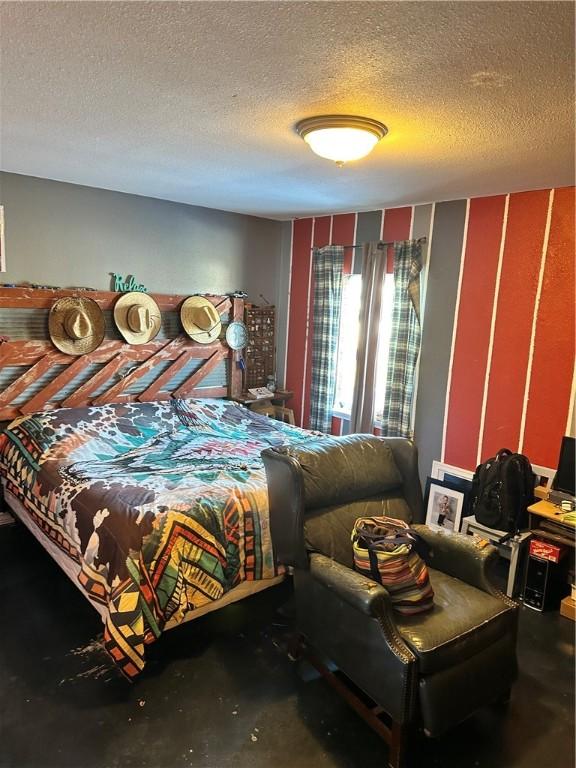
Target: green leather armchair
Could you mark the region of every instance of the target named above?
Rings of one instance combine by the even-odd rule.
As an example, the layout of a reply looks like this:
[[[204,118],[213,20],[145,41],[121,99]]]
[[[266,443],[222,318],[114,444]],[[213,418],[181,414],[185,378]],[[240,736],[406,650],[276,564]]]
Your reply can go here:
[[[262,453],[268,481],[272,540],[278,562],[293,567],[297,627],[314,659],[314,650],[327,657],[375,703],[368,709],[359,699],[350,702],[390,744],[389,765],[397,768],[402,762],[409,726],[420,723],[428,734],[437,736],[492,700],[507,699],[517,671],[516,648],[518,606],[497,588],[489,576],[498,552],[491,546],[479,550],[468,536],[436,533],[421,524],[424,516],[416,446],[408,440],[357,435],[316,441],[303,445],[269,449]],[[411,617],[393,611],[386,588],[354,571],[350,533],[357,517],[383,514],[409,521],[429,543],[434,554],[429,571],[435,595],[433,611]],[[388,724],[382,724],[381,712],[388,716]],[[343,683],[332,681],[339,690]]]

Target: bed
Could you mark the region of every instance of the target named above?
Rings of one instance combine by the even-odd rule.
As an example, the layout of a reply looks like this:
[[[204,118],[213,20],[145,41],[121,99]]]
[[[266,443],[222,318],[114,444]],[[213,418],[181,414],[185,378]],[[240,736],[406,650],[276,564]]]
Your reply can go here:
[[[282,574],[275,569],[268,519],[268,495],[260,453],[265,447],[309,439],[311,433],[255,413],[231,401],[206,399],[186,400],[175,399],[162,402],[114,404],[88,408],[51,410],[16,419],[0,438],[0,473],[7,502],[103,616],[105,648],[126,676],[135,677],[145,665],[145,646],[169,628],[195,617],[210,605],[234,595],[242,597],[278,581]]]
[[[105,647],[126,677],[134,678],[145,666],[145,647],[167,629],[279,582],[284,577],[274,567],[268,520],[268,501],[260,450],[273,444],[309,439],[310,433],[253,413],[232,401],[242,390],[242,373],[236,353],[224,341],[225,324],[243,318],[244,300],[234,295],[207,295],[222,318],[223,333],[210,344],[200,344],[183,334],[178,311],[187,296],[152,294],[162,313],[160,333],[151,341],[140,345],[125,343],[111,317],[119,293],[90,290],[89,297],[98,303],[105,316],[105,338],[95,350],[75,358],[56,349],[48,337],[48,314],[56,299],[84,294],[84,289],[0,288],[0,420],[9,425],[0,437],[0,475],[7,503],[103,617]]]

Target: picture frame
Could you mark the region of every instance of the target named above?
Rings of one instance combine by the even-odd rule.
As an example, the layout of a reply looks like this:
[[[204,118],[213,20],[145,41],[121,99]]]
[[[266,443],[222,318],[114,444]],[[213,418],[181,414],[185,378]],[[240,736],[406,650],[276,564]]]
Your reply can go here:
[[[426,525],[433,530],[445,532],[449,534],[459,532],[464,508],[469,494],[457,485],[446,480],[441,480],[428,476],[426,483],[424,503],[426,514]]]
[[[452,477],[465,479],[471,482],[473,478],[474,472],[442,462],[434,460],[432,466],[431,477],[444,481],[446,473]]]
[[[442,481],[446,481],[460,490],[465,494],[462,512],[462,518],[471,516],[473,514],[472,509],[472,481],[474,474],[472,471],[434,460],[432,466],[431,477]]]

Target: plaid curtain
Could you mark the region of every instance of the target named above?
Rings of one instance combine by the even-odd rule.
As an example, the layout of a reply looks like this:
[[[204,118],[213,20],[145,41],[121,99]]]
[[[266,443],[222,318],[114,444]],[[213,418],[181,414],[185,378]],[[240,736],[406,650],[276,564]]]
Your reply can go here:
[[[335,393],[337,354],[342,292],[342,279],[344,248],[340,246],[327,246],[313,251],[314,300],[313,317],[312,370],[310,420],[310,428],[330,434],[331,428],[332,411]]]
[[[420,272],[422,268],[421,247],[420,241],[411,240],[394,243],[394,301],[386,385],[386,400],[383,411],[382,435],[393,437],[412,437],[411,413],[414,387],[415,368],[419,353],[421,333],[420,322]]]

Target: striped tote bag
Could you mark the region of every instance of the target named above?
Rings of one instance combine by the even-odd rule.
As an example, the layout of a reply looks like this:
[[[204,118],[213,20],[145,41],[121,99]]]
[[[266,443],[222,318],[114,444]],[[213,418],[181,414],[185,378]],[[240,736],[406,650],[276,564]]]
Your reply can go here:
[[[389,593],[393,608],[400,613],[409,615],[423,612],[432,609],[434,595],[425,561],[430,553],[429,547],[420,536],[402,520],[381,516],[383,517],[364,517],[356,520],[351,536],[353,548],[355,570],[383,585]]]

